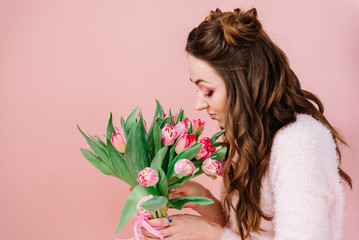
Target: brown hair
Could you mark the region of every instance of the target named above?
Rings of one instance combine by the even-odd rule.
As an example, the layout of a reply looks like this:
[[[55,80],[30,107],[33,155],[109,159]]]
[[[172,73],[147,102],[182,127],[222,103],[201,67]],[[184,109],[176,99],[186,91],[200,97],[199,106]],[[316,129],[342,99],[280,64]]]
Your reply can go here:
[[[263,29],[261,24],[257,17],[257,10],[253,8],[246,12],[236,9],[232,12],[223,12],[218,9],[212,11],[201,24],[190,32],[187,40],[186,51],[193,56],[209,63],[221,76],[224,80],[227,92],[227,104],[225,124],[225,137],[228,148],[227,164],[225,168],[224,179],[226,194],[225,200],[228,212],[230,207],[234,209],[240,236],[244,239],[252,232],[259,232],[261,219],[271,220],[272,216],[267,215],[260,209],[261,181],[268,167],[272,142],[276,132],[281,128],[295,121],[297,114],[302,113],[309,114],[324,124],[331,132],[336,143],[339,141],[346,145],[343,139],[323,115],[324,109],[320,100],[313,94],[302,89],[297,77],[290,68],[287,58],[283,51],[273,43]],[[340,177],[352,188],[351,178],[339,167]],[[238,194],[239,200],[235,205],[231,200],[232,194]],[[337,146],[338,161],[340,167],[341,157],[339,148]],[[239,155],[237,161],[233,161],[235,154]]]

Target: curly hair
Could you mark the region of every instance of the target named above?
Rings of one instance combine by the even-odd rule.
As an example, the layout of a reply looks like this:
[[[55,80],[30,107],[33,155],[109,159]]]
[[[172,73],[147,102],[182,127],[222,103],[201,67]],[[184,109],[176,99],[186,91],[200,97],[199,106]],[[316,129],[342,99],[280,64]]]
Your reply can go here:
[[[296,115],[301,113],[309,114],[324,124],[331,132],[335,142],[340,142],[346,145],[344,140],[323,115],[324,109],[320,100],[313,94],[301,88],[298,78],[291,69],[287,58],[283,51],[273,43],[264,30],[258,18],[256,8],[246,11],[236,9],[232,12],[223,12],[219,9],[212,11],[199,26],[194,28],[189,34],[185,50],[189,54],[208,63],[218,72],[225,82],[227,94],[227,100],[225,122],[225,140],[229,150],[224,175],[224,182],[226,194],[225,202],[227,214],[231,207],[235,212],[239,235],[244,239],[252,232],[262,231],[260,227],[261,219],[272,220],[272,216],[265,215],[260,206],[261,190],[261,183],[269,164],[271,147],[276,132],[296,120]],[[340,168],[341,160],[340,150],[337,145],[336,150],[338,155],[339,173],[342,179],[352,188],[351,177]],[[238,194],[238,202],[234,203],[230,200],[234,194]]]

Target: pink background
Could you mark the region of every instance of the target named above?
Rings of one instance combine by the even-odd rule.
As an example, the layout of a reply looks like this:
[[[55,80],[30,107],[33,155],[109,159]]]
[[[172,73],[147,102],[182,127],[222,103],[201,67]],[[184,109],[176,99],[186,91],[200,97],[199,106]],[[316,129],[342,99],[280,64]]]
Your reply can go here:
[[[141,106],[147,119],[151,119],[155,105],[155,98],[159,99],[166,109],[183,107],[189,117],[201,117],[208,122],[205,134],[210,135],[219,128],[205,114],[194,111],[195,89],[188,79],[184,49],[188,32],[202,20],[209,11],[218,7],[228,11],[238,7],[246,9],[255,6],[266,30],[275,42],[287,53],[293,69],[301,80],[303,87],[319,95],[326,108],[326,115],[345,137],[351,147],[343,150],[344,168],[353,178],[355,188],[351,191],[346,187],[346,214],[344,224],[344,240],[357,239],[357,226],[359,210],[359,194],[357,186],[359,179],[358,153],[359,147],[359,114],[358,110],[359,72],[359,1],[355,0],[249,1],[180,0],[176,1],[160,0],[143,1],[97,0],[0,0],[0,131],[1,135],[0,146],[1,153],[0,170],[0,239],[12,240],[25,239],[37,240],[110,239],[116,229],[123,204],[129,193],[128,186],[114,178],[103,175],[81,155],[79,148],[86,147],[86,143],[75,127],[77,122],[88,134],[93,129],[100,133],[104,132],[109,114],[112,110],[117,126],[121,115],[125,116],[137,105]],[[200,178],[201,182],[217,193],[221,182]],[[116,237],[132,237],[132,227],[129,223]]]

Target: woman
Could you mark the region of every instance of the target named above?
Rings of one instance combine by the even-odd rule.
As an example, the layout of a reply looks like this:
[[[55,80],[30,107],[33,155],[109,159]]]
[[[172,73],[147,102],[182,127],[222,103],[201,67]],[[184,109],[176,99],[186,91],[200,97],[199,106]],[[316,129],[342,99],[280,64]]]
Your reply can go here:
[[[174,197],[195,195],[209,197],[215,200],[214,204],[206,206],[188,205],[202,216],[178,215],[167,218],[148,220],[151,226],[168,226],[160,231],[167,239],[259,239],[341,239],[344,201],[341,179],[351,187],[351,178],[340,168],[341,156],[336,142],[345,143],[324,116],[322,103],[315,95],[302,89],[296,76],[290,68],[285,54],[269,39],[257,17],[256,8],[246,12],[236,9],[232,12],[222,12],[218,9],[211,12],[201,24],[190,32],[186,46],[191,81],[197,86],[197,109],[207,111],[211,118],[217,120],[222,128],[226,128],[225,139],[229,150],[223,176],[225,195],[224,205],[199,183],[191,182],[173,190]],[[144,230],[145,239],[152,239],[156,237]]]

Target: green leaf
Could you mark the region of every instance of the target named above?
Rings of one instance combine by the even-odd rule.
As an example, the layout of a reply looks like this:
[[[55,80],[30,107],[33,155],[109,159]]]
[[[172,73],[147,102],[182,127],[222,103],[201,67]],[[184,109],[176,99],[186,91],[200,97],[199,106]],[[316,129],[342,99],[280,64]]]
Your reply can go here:
[[[107,147],[111,164],[113,168],[122,180],[126,182],[133,188],[138,184],[137,180],[133,177],[128,168],[125,161],[124,160],[119,153],[113,146],[110,140],[107,137]]]
[[[153,155],[156,155],[158,151],[162,148],[162,131],[161,129],[155,121],[153,128],[153,140],[154,150]]]
[[[167,174],[167,178],[170,179],[173,174],[174,168],[175,163],[179,160],[182,159],[188,159],[190,160],[194,158],[201,149],[202,147],[202,143],[198,145],[195,145],[189,148],[177,155],[175,159],[169,164],[169,166]]]
[[[176,154],[175,151],[175,146],[176,146],[179,139],[180,138],[178,138],[173,146],[171,147],[169,155],[169,165],[171,163],[174,158],[175,154]]]
[[[211,145],[214,147],[219,147],[224,145],[224,142],[216,142]]]
[[[146,137],[151,151],[151,156],[153,157],[155,154],[155,149],[153,137],[153,129],[155,124],[157,124],[159,126],[157,122],[157,121],[162,111],[161,119],[163,115],[163,110],[161,106],[157,100],[156,98],[157,107],[156,105],[156,108],[155,113],[150,127],[149,129]]]
[[[145,136],[144,128],[142,118],[140,115],[140,120],[136,123],[129,134],[125,150],[125,155],[124,153],[126,163],[133,177],[137,178],[139,172],[145,168],[150,166],[151,162],[151,159],[149,146]]]
[[[176,124],[184,119],[184,112],[182,108],[181,107],[177,117],[176,122]]]
[[[212,144],[225,132],[225,129],[222,130],[213,135],[209,140],[210,140]]]
[[[211,158],[220,162],[223,162],[221,161],[225,158],[227,150],[227,147],[223,147],[219,149],[218,150],[211,154],[210,158]]]
[[[109,166],[104,162],[97,156],[87,149],[82,148],[80,149],[84,157],[94,166],[104,174],[114,176],[119,178],[119,177],[115,171]]]
[[[138,202],[144,197],[150,195],[154,195],[154,196],[158,195],[158,192],[152,187],[145,187],[139,184],[133,189],[133,190],[130,194],[125,203],[122,210],[119,225],[116,231],[117,232],[121,230],[127,221],[138,213],[137,206]]]
[[[104,149],[103,149],[94,141],[90,138],[82,131],[78,125],[77,126],[82,135],[84,136],[93,152],[101,158],[104,162],[109,163],[109,159],[107,154]]]
[[[158,108],[158,114],[161,119],[163,118],[164,112],[164,111],[159,101],[156,99],[156,112]]]
[[[158,189],[159,193],[163,196],[167,196],[169,194],[168,191],[168,184],[167,180],[168,182],[165,172],[161,169],[158,171],[160,180],[159,181],[157,184]]]
[[[160,126],[161,130],[166,124],[169,124],[171,127],[173,125],[173,121],[172,117],[169,116],[165,118],[162,122]]]
[[[125,121],[123,117],[121,115],[121,123],[122,129],[124,129],[125,123]]]
[[[116,133],[115,132],[115,131],[112,120],[112,113],[111,111],[110,116],[108,122],[106,136],[111,139],[112,138],[112,134]]]
[[[173,115],[172,117],[172,112],[170,108],[169,111],[169,115],[172,119]]]
[[[158,171],[161,169],[162,163],[164,159],[168,149],[168,146],[164,146],[161,150],[159,150],[153,159],[151,163],[150,167],[155,170]]]
[[[206,205],[213,204],[214,202],[212,199],[204,197],[196,196],[189,196],[185,197],[170,199],[169,201],[170,205],[174,208],[180,210],[184,207],[185,204],[192,202],[197,203],[201,205]]]
[[[191,134],[193,131],[192,121],[190,121],[190,126],[187,132],[189,134]],[[196,138],[197,140],[197,137]]]
[[[105,151],[107,151],[106,146],[102,141],[101,139],[101,141],[97,138],[95,138],[99,136],[95,135],[96,137],[89,135],[90,138],[95,142]]]
[[[130,133],[131,130],[136,123],[137,121],[136,116],[138,108],[137,106],[129,115],[126,120],[124,126],[124,131],[126,138],[127,138]]]
[[[149,211],[156,211],[166,206],[168,202],[168,199],[166,197],[162,196],[154,196],[154,197],[142,203],[140,206],[145,209]]]

